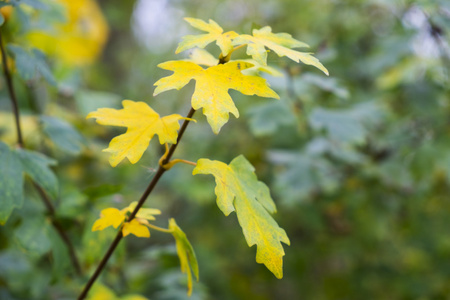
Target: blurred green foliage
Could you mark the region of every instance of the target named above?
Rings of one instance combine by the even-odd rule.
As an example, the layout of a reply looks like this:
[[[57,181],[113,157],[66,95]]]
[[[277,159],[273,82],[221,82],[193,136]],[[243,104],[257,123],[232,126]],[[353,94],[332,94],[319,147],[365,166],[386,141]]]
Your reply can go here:
[[[74,299],[107,249],[114,235],[113,229],[93,233],[90,229],[101,209],[112,206],[123,207],[138,199],[151,179],[163,149],[154,141],[137,166],[124,162],[114,169],[107,164],[107,154],[100,152],[121,129],[100,127],[85,119],[87,113],[99,107],[119,108],[121,99],[144,100],[162,115],[174,113],[185,115],[189,109],[193,86],[153,98],[153,83],[168,73],[155,67],[163,61],[185,58],[185,54],[173,54],[181,37],[194,31],[181,18],[188,17],[215,20],[226,30],[248,33],[254,28],[270,25],[274,32],[286,32],[306,43],[331,73],[329,78],[313,68],[270,54],[268,63],[278,68],[285,76],[266,78],[281,97],[279,102],[231,93],[242,116],[238,119],[232,118],[218,136],[214,135],[201,114],[197,114],[198,123],[190,125],[175,156],[195,161],[202,156],[227,162],[242,152],[255,167],[258,178],[269,186],[278,208],[275,219],[286,231],[291,241],[284,258],[284,278],[280,281],[254,260],[255,248],[248,249],[235,218],[225,218],[215,205],[214,180],[208,177],[191,177],[191,166],[178,165],[165,175],[146,205],[164,211],[157,223],[166,228],[168,218],[174,217],[193,245],[199,262],[200,282],[194,285],[193,299],[447,299],[450,294],[450,129],[450,4],[444,0],[348,0],[344,1],[306,0],[225,0],[221,1],[175,0],[98,1],[109,25],[109,37],[102,54],[92,65],[73,66],[51,54],[45,55],[27,43],[26,31],[33,25],[46,30],[61,17],[52,0],[15,0],[16,5],[1,27],[11,57],[16,59],[14,82],[22,115],[26,144],[30,152],[18,153],[14,148],[14,128],[9,97],[2,77],[0,95],[0,151],[14,158],[0,161],[0,175],[13,164],[20,165],[19,157],[31,160],[42,172],[24,171],[32,177],[47,172],[54,158],[58,164],[52,168],[58,179],[58,193],[51,175],[44,176],[55,203],[58,218],[74,244],[85,275],[79,278],[72,269],[66,247],[51,225],[45,209],[29,181],[15,180],[11,190],[18,194],[21,184],[25,186],[23,207],[15,209],[5,225],[0,227],[0,299]],[[181,274],[173,238],[153,231],[151,239],[128,238],[120,245],[99,281],[117,296],[139,294],[152,299],[186,299],[185,277]],[[211,45],[209,49],[216,57],[219,51]],[[0,181],[10,184],[4,175]]]

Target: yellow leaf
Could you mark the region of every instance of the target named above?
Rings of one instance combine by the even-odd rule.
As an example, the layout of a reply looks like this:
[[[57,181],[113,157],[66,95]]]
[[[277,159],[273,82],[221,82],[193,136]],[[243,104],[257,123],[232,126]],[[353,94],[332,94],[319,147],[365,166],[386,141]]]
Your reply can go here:
[[[240,45],[247,44],[247,54],[252,56],[254,60],[263,65],[267,65],[267,52],[266,47],[272,50],[281,57],[286,56],[296,62],[301,61],[306,64],[311,65],[316,67],[328,75],[328,70],[321,64],[317,58],[313,57],[310,53],[300,52],[291,49],[291,48],[304,47],[309,47],[308,45],[292,38],[291,34],[283,33],[274,34],[271,30],[271,27],[267,26],[260,29],[253,29],[253,36],[247,35],[240,35],[233,40],[233,45]]]
[[[217,134],[221,128],[229,119],[229,113],[232,113],[235,117],[239,117],[239,113],[232,99],[228,93],[229,89],[237,90],[246,95],[257,95],[263,97],[270,97],[279,99],[279,97],[274,91],[270,89],[265,79],[257,76],[247,76],[241,73],[242,70],[252,67],[253,65],[247,62],[235,61],[205,69],[194,63],[186,61],[168,61],[157,66],[163,69],[173,71],[172,75],[162,78],[155,83],[156,88],[154,94],[155,95],[171,89],[180,89],[186,85],[192,79],[196,80],[196,86],[192,98],[192,107],[197,110],[203,107],[203,113],[206,117],[214,133]]]
[[[141,207],[136,215],[137,218],[149,220],[155,220],[155,219],[154,215],[160,215],[161,213],[162,212],[158,209],[144,208]],[[123,210],[126,212],[133,212],[138,202],[137,201],[133,201],[128,207]]]
[[[204,49],[196,48],[189,55],[189,61],[190,61],[196,64],[205,66],[210,67],[215,66],[218,64],[219,60],[214,57],[214,56]]]
[[[128,294],[121,297],[117,297],[115,293],[112,290],[105,286],[100,283],[96,283],[92,288],[90,293],[88,295],[87,300],[148,300],[148,298],[135,294]]]
[[[121,211],[116,208],[107,208],[102,210],[100,216],[102,217],[99,219],[93,224],[92,231],[102,230],[112,225],[115,229],[116,228],[124,221],[125,217],[125,213]]]
[[[108,108],[101,108],[94,112],[89,113],[87,118],[96,118],[98,124],[116,126],[129,127],[126,133],[116,137],[110,142],[109,147],[103,151],[112,153],[109,162],[114,167],[126,157],[134,164],[139,161],[148,146],[150,141],[156,133],[159,137],[160,144],[168,143],[175,144],[177,140],[178,135],[177,131],[180,127],[179,120],[184,118],[176,113],[162,118],[144,102],[136,102],[129,100],[124,100],[122,103],[124,108],[119,110]]]
[[[270,213],[275,213],[276,209],[275,205],[270,195],[268,187],[263,183],[257,180],[253,166],[241,155],[235,159],[228,165],[219,161],[213,161],[206,159],[202,159],[198,160],[196,168],[193,170],[193,174],[212,174],[215,178],[216,184],[215,193],[217,197],[217,204],[222,211],[227,217],[231,212],[236,211],[239,223],[242,228],[246,240],[249,247],[257,245],[256,263],[262,263],[278,278],[282,278],[283,274],[282,267],[282,257],[285,255],[281,242],[289,245],[290,241],[283,229],[279,227],[275,220],[271,217]]]
[[[216,44],[220,47],[223,56],[225,56],[233,49],[232,43],[232,39],[239,35],[235,31],[230,31],[223,34],[223,30],[217,23],[210,19],[208,24],[202,20],[193,18],[184,18],[190,25],[194,27],[203,31],[208,32],[208,34],[194,35],[190,35],[183,37],[183,41],[179,45],[175,53],[179,53],[186,50],[196,47],[203,48],[212,42],[216,40]]]
[[[65,18],[66,22],[53,24],[51,30],[44,31],[37,29],[32,29],[26,36],[27,42],[33,46],[42,50],[51,56],[56,57],[66,64],[79,66],[88,65],[94,62],[101,52],[107,40],[109,28],[106,21],[96,1],[90,0],[56,0],[57,3],[63,6],[66,10]]]
[[[192,292],[192,278],[191,269],[194,274],[197,280],[199,280],[199,276],[198,263],[192,246],[188,240],[184,232],[178,226],[173,218],[169,220],[169,229],[171,230],[176,242],[177,253],[180,260],[181,270],[182,272],[187,274],[188,295],[190,296]]]
[[[114,292],[107,287],[101,284],[102,283],[98,283],[93,286],[93,287],[87,298],[87,300],[118,300]]]
[[[150,232],[148,228],[145,225],[141,224],[140,220],[139,220],[135,218],[129,222],[125,223],[122,229],[122,232],[124,237],[130,234],[133,234],[138,237],[150,237]]]

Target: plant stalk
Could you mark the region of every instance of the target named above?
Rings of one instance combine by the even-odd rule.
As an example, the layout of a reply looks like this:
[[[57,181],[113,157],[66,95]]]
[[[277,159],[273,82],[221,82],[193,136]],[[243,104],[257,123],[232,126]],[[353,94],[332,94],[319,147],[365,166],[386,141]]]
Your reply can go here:
[[[0,49],[2,57],[3,71],[5,78],[12,105],[13,113],[14,113],[15,121],[17,136],[17,143],[20,148],[24,148],[24,143],[20,123],[20,116],[19,112],[18,103],[13,86],[12,78],[9,69],[7,62],[7,57],[6,52],[4,48],[2,34],[0,29]]]
[[[4,49],[2,33],[0,28],[0,50],[2,57],[3,71],[5,79],[12,106],[15,122],[17,134],[17,144],[19,148],[25,148],[25,146],[20,123],[20,116],[17,98],[14,90],[12,78],[7,63],[7,57],[5,49]],[[60,223],[56,220],[55,209],[50,199],[46,193],[37,183],[33,181],[33,185],[38,192],[51,217],[52,226],[53,225],[63,241],[66,245],[68,249],[70,258],[73,266],[77,274],[81,276],[81,268],[75,252],[75,249],[68,236],[63,229]]]
[[[122,231],[119,230],[115,238],[102,259],[97,268],[86,284],[78,299],[79,300],[85,299],[90,289],[100,274],[103,270],[114,251],[123,237]],[[126,221],[128,222],[135,218],[136,214],[145,202],[162,176],[167,170],[160,165],[153,178],[142,195],[135,208]],[[195,112],[194,108],[191,108],[182,125],[178,134],[177,143],[172,145],[171,146],[165,158],[162,162],[163,165],[168,163],[176,149],[190,121]]]

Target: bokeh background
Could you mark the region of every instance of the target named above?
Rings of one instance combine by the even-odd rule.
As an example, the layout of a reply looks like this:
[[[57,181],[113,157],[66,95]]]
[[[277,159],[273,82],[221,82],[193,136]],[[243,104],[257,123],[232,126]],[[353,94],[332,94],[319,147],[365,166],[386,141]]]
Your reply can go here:
[[[189,53],[174,54],[177,44],[185,34],[201,33],[184,22],[184,17],[216,20],[224,29],[244,33],[269,24],[275,32],[286,32],[306,43],[330,72],[329,78],[315,68],[269,54],[269,63],[284,75],[279,77],[264,75],[281,97],[279,101],[231,93],[241,114],[239,119],[232,117],[216,137],[200,112],[194,116],[199,122],[190,125],[175,156],[193,161],[203,157],[228,162],[241,153],[255,166],[258,178],[268,185],[278,208],[275,218],[291,239],[291,246],[285,246],[284,279],[278,280],[263,266],[255,262],[255,248],[248,248],[234,214],[226,218],[215,205],[214,180],[211,176],[191,176],[192,166],[178,165],[165,175],[145,206],[163,210],[155,223],[166,228],[168,218],[174,217],[193,245],[199,262],[200,278],[190,299],[450,299],[450,52],[450,2],[442,0],[348,0],[344,1],[306,0],[194,0],[78,1],[22,0],[22,4],[4,13],[6,21],[1,29],[7,44],[42,49],[49,69],[38,68],[30,74],[20,73],[20,65],[14,75],[27,145],[56,159],[59,163],[54,169],[59,178],[60,196],[57,200],[58,216],[74,243],[86,275],[90,275],[105,252],[115,233],[114,229],[92,233],[90,229],[101,209],[112,206],[121,208],[138,199],[155,172],[163,150],[155,139],[136,166],[124,161],[114,169],[109,166],[107,153],[100,152],[121,129],[96,125],[93,120],[85,120],[86,114],[100,107],[119,107],[122,99],[145,101],[162,115],[188,113],[194,82],[180,91],[171,91],[153,98],[154,82],[170,73],[157,68],[159,62],[186,58]],[[57,238],[35,193],[30,188],[23,208],[15,210],[10,220],[0,228],[0,299],[74,299],[87,279],[75,277],[63,244]],[[98,282],[119,297],[133,293],[152,299],[187,299],[184,275],[180,272],[173,237],[153,231],[150,239],[126,238]],[[0,96],[0,139],[13,146],[15,136],[9,98],[2,78]],[[220,53],[214,44],[206,48],[216,56]],[[8,51],[17,60],[19,53],[10,47]],[[244,50],[239,50],[235,57],[244,57]]]

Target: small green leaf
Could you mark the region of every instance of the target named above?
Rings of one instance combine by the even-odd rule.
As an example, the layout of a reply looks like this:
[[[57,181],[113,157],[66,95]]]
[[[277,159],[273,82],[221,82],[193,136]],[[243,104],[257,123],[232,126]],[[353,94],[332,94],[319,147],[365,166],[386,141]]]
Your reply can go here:
[[[198,264],[195,253],[192,246],[188,240],[184,232],[178,226],[173,218],[169,220],[169,229],[171,230],[176,242],[177,253],[180,260],[181,270],[183,273],[187,273],[188,283],[188,295],[191,295],[192,291],[192,278],[191,269],[194,274],[198,282],[199,277],[199,273]]]
[[[0,12],[0,26],[3,25],[5,20],[2,14]]]
[[[53,279],[57,279],[61,277],[70,264],[70,258],[67,246],[53,227],[49,226],[48,229],[49,237],[51,242],[52,260],[52,265]]]
[[[60,119],[52,117],[46,116],[41,116],[40,119],[43,125],[43,129],[44,133],[48,136],[57,147],[64,151],[74,155],[78,154],[81,150],[81,146],[84,142],[84,139],[78,131],[73,128],[70,124]]]
[[[23,172],[21,163],[15,152],[10,150],[6,144],[0,142],[0,218],[0,223],[1,225],[5,224],[14,208],[19,208],[22,206],[24,197],[23,194]]]
[[[57,164],[55,160],[51,159],[40,153],[32,151],[22,149],[18,149],[17,152],[18,156],[22,163],[23,169],[27,175],[28,175],[48,193],[53,199],[57,198],[58,194],[58,181],[54,173],[49,167]]]
[[[36,217],[24,219],[20,226],[19,226],[15,232],[15,236],[20,246],[25,250],[36,256],[40,256],[48,252],[51,248],[51,242],[48,233],[48,229],[49,225],[43,217]]]
[[[249,247],[257,244],[257,252],[256,259],[257,263],[262,263],[278,278],[283,278],[282,258],[285,254],[281,242],[289,245],[290,242],[284,229],[280,228],[270,214],[276,212],[275,204],[272,199],[268,188],[265,184],[257,180],[253,166],[241,155],[233,160],[229,165],[219,161],[214,161],[206,159],[199,159],[196,167],[193,171],[193,175],[200,174],[210,174],[214,176],[216,181],[216,186],[215,191],[217,198],[217,204],[222,211],[227,217],[231,212],[236,211],[239,223],[242,228],[244,236]]]
[[[317,108],[312,111],[309,120],[311,127],[316,130],[325,129],[329,137],[334,140],[342,143],[359,144],[364,143],[368,132],[365,126],[379,122],[382,116],[381,110],[379,106],[371,102],[364,102],[348,109],[333,110],[331,109]]]
[[[56,81],[52,74],[48,65],[46,61],[46,57],[42,52],[37,49],[32,49],[31,53],[21,47],[16,45],[8,45],[8,49],[14,54],[15,62],[16,67],[19,74],[24,80],[33,80],[38,72],[46,81],[52,85],[56,85]]]
[[[291,109],[287,106],[285,102],[281,101],[273,101],[252,107],[248,112],[250,116],[249,121],[250,128],[254,135],[259,136],[265,136],[270,135],[276,132],[276,130],[283,126],[291,125],[296,123],[296,119]]]

